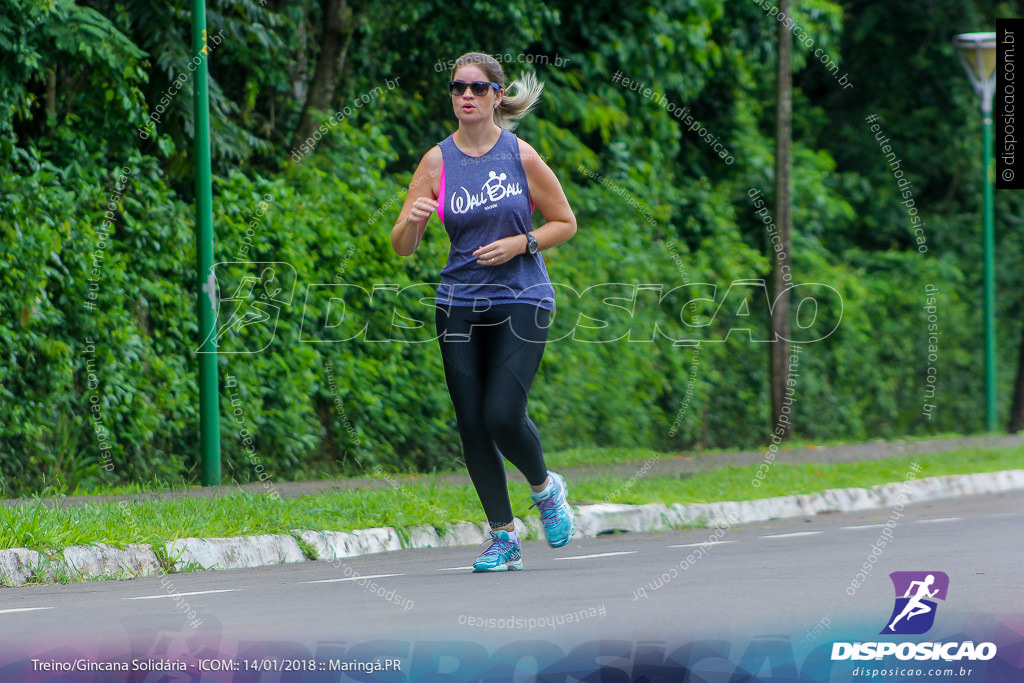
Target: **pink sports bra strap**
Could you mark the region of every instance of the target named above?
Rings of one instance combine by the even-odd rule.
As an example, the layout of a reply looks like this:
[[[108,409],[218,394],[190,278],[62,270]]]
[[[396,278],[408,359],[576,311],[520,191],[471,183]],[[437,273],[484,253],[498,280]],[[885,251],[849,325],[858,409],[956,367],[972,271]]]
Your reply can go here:
[[[439,196],[437,206],[437,214],[442,224],[444,223],[444,207],[445,185],[444,161],[442,157],[441,173],[439,187]]]

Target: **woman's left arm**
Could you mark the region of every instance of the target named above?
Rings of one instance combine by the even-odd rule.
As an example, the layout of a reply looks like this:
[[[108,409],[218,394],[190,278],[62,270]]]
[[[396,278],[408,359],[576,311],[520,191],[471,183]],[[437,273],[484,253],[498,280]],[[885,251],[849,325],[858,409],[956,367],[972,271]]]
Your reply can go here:
[[[555,174],[531,146],[523,140],[519,140],[520,157],[526,175],[531,200],[543,216],[546,222],[532,232],[540,250],[556,246],[570,239],[576,233],[577,225],[575,216]],[[528,241],[525,235],[517,235],[501,239],[479,248],[474,253],[481,265],[498,265],[527,252]]]

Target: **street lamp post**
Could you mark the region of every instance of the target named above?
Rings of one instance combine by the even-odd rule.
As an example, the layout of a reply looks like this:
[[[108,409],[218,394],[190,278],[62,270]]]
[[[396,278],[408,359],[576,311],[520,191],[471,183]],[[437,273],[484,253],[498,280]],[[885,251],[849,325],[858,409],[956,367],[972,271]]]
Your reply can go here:
[[[996,34],[992,32],[958,34],[954,41],[974,89],[981,99],[981,109],[983,121],[983,149],[984,197],[983,220],[984,295],[984,338],[986,426],[988,431],[995,431],[997,424],[996,395],[995,324],[993,197],[994,171],[992,153],[992,105],[995,88],[996,48]]]
[[[220,485],[221,481],[219,418],[219,391],[217,367],[217,347],[214,334],[216,321],[216,287],[211,274],[214,262],[212,214],[211,160],[209,130],[208,58],[206,26],[205,0],[192,0],[192,33],[193,55],[199,59],[194,79],[194,105],[196,196],[197,278],[197,297],[199,324],[199,354],[200,448],[202,484],[206,486]]]

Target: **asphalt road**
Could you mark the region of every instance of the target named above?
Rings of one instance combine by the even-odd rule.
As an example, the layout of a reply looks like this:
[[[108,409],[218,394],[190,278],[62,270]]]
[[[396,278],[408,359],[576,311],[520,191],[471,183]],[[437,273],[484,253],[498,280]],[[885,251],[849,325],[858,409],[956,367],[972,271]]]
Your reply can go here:
[[[893,607],[894,589],[887,575],[895,571],[941,571],[950,577],[947,599],[939,604],[930,638],[1003,638],[1002,650],[1020,669],[1024,648],[1024,492],[908,505],[903,509],[827,515],[722,528],[611,535],[575,541],[557,551],[540,542],[524,543],[525,572],[473,575],[468,568],[479,549],[470,547],[406,550],[345,560],[95,583],[0,589],[0,680],[125,680],[121,678],[59,678],[38,668],[50,661],[132,659],[187,662],[190,672],[178,678],[142,671],[135,680],[198,680],[197,660],[209,659],[204,668],[232,665],[238,671],[205,673],[203,680],[232,681],[349,680],[340,673],[245,670],[262,659],[329,662],[394,658],[402,673],[379,671],[372,680],[418,680],[418,675],[439,671],[446,674],[429,680],[471,680],[482,667],[507,660],[527,668],[553,666],[573,652],[599,665],[638,661],[648,654],[718,642],[724,667],[747,658],[747,670],[757,670],[756,653],[764,650],[763,674],[799,661],[836,641],[878,640]],[[687,680],[716,680],[714,670]],[[353,680],[370,680],[370,674],[353,672]],[[996,680],[966,676],[955,680]]]

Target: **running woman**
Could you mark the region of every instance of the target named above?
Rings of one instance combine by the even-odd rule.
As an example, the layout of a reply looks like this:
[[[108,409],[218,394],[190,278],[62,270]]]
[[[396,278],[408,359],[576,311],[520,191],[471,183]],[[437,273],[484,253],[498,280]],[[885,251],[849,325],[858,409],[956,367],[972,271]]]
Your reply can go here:
[[[577,222],[556,176],[531,146],[510,132],[538,100],[542,87],[531,74],[509,85],[515,95],[507,97],[503,67],[488,54],[468,53],[456,59],[448,87],[458,130],[425,153],[413,176],[403,208],[390,236],[393,248],[400,255],[409,256],[418,248],[430,216],[436,212],[452,243],[435,300],[435,320],[448,390],[455,410],[467,468],[489,522],[492,543],[474,562],[473,572],[522,570],[521,542],[515,530],[502,455],[521,471],[531,486],[533,505],[539,508],[549,545],[556,548],[567,544],[575,532],[575,515],[567,500],[567,486],[562,476],[546,469],[539,433],[526,411],[529,390],[542,358],[555,294],[540,252],[572,238]],[[536,205],[546,222],[533,231],[532,215]]]

